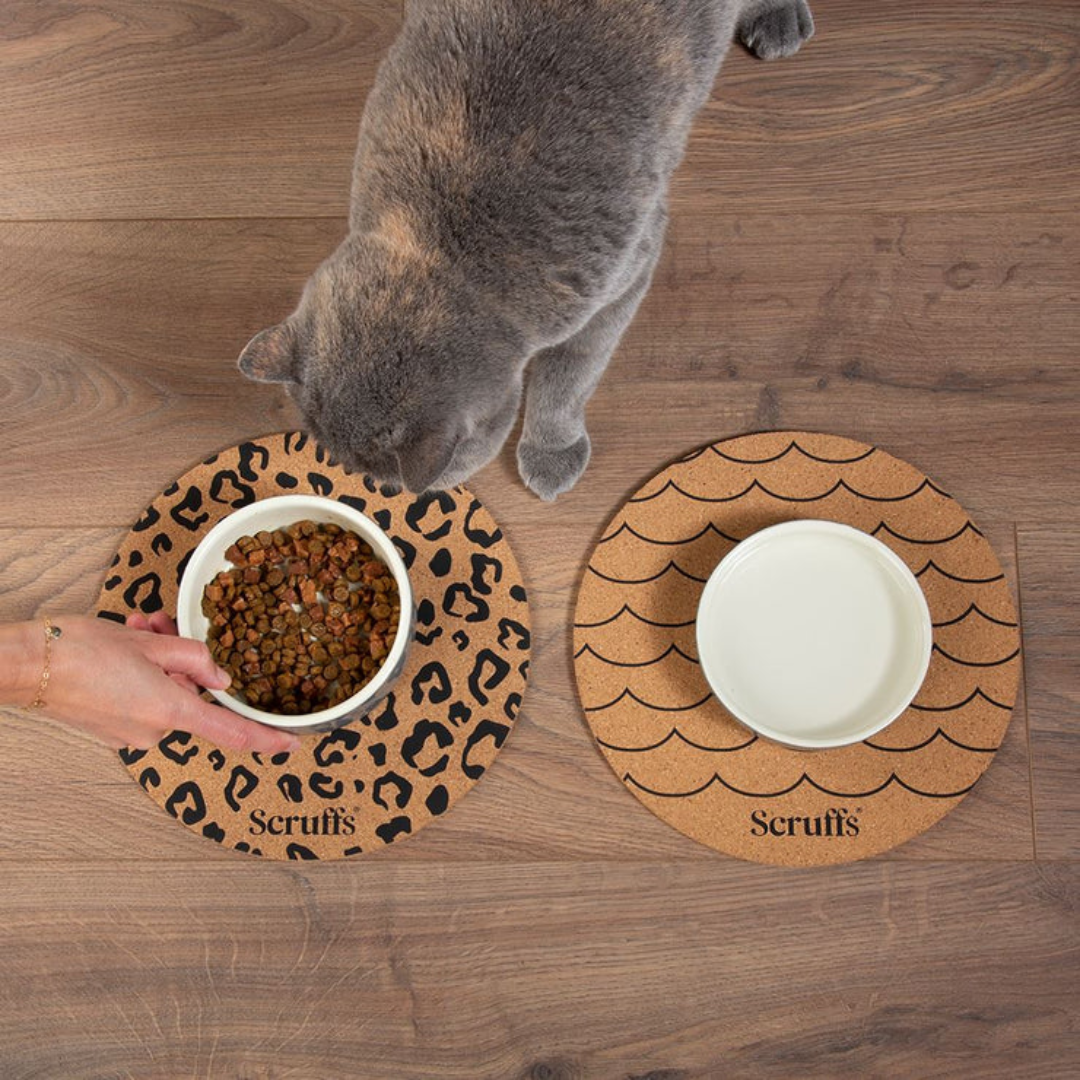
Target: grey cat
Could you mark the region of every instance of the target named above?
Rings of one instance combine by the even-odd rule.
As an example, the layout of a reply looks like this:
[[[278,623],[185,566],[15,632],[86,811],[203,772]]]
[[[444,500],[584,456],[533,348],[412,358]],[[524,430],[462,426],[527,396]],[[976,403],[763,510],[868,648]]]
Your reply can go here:
[[[575,485],[591,455],[584,408],[648,287],[664,238],[668,181],[683,154],[691,121],[707,97],[727,46],[736,35],[763,59],[791,55],[814,31],[805,0],[411,0],[400,35],[381,65],[363,115],[355,161],[348,236],[312,275],[292,316],[252,338],[238,364],[252,380],[286,383],[312,434],[346,467],[415,492],[458,485],[496,456],[515,423],[524,392],[526,412],[516,454],[522,479],[547,501]]]

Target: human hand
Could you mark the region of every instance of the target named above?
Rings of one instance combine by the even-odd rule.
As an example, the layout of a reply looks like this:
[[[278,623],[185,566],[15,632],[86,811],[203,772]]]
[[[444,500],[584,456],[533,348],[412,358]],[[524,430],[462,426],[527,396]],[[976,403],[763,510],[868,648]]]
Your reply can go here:
[[[170,731],[180,729],[200,736],[223,748],[272,754],[296,750],[300,744],[296,736],[246,719],[198,697],[198,686],[224,690],[230,679],[214,663],[205,644],[177,636],[175,624],[161,611],[148,617],[133,613],[124,628],[108,620],[79,616],[56,617],[63,636],[53,641],[49,680],[43,713],[91,734],[112,747],[150,748]]]

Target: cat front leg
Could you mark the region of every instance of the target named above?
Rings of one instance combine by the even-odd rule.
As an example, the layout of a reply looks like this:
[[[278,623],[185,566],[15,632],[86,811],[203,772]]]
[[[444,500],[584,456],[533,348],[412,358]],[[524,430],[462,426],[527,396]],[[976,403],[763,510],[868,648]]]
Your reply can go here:
[[[518,470],[526,485],[542,499],[549,502],[575,485],[589,462],[591,446],[585,423],[585,407],[600,380],[621,337],[628,326],[649,286],[659,247],[658,243],[628,290],[595,313],[582,329],[560,344],[541,350],[529,362],[524,425],[517,449]]]

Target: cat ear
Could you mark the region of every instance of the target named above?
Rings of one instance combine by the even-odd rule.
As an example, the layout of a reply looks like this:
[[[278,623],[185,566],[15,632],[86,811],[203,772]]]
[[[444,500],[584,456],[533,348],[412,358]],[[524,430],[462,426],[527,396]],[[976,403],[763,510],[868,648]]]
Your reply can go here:
[[[423,433],[420,437],[404,445],[397,455],[400,473],[405,487],[415,494],[420,494],[430,489],[449,466],[456,444],[446,431],[438,430]]]
[[[238,360],[239,369],[248,378],[259,382],[292,383],[297,381],[296,342],[294,331],[288,321],[264,330],[254,336],[244,348]]]

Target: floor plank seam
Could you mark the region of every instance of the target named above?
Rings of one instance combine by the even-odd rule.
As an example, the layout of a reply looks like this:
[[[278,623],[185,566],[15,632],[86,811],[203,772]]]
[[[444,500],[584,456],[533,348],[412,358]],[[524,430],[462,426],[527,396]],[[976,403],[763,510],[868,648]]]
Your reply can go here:
[[[1031,726],[1028,690],[1029,685],[1026,640],[1023,629],[1025,625],[1023,612],[1022,579],[1018,533],[1018,526],[1014,521],[1013,527],[1014,561],[1016,572],[1017,615],[1022,630],[1021,669],[1023,686],[1024,723],[1027,746],[1027,764],[1033,861],[1038,863],[1037,823],[1034,790],[1034,764],[1031,742]]]
[[[341,221],[344,225],[348,219],[348,207],[344,206],[340,213],[181,215],[134,215],[95,217],[87,216],[65,217],[0,217],[0,225],[103,225],[165,223],[189,224],[194,223]],[[857,208],[847,213],[834,209],[825,208],[818,210],[799,211],[802,219],[850,219],[854,217],[955,218],[1000,218],[1003,211],[966,208],[943,211],[935,209],[909,208],[893,213],[871,208]],[[733,201],[729,195],[723,202],[716,200],[716,205],[705,209],[705,214],[735,218],[746,215],[769,213],[767,208],[750,200],[745,202]],[[1049,206],[1027,205],[1011,208],[1005,212],[1010,216],[1031,216],[1041,219],[1078,217],[1075,207],[1065,204],[1054,204]],[[677,195],[672,200],[671,219],[685,218],[687,224],[702,212],[698,199],[687,199],[683,207]]]

